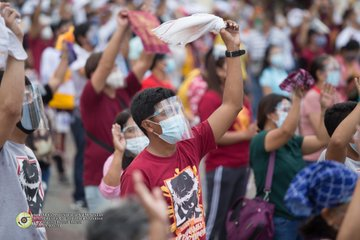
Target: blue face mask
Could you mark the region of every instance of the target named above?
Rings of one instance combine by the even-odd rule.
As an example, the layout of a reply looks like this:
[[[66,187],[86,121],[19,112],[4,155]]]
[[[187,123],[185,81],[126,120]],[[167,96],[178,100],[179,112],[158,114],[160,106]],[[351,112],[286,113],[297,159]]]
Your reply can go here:
[[[97,28],[94,26],[92,26],[89,30],[87,34],[87,38],[92,47],[96,47],[97,46],[99,42],[99,38],[97,32]]]
[[[275,66],[273,67],[283,68],[284,66],[284,61],[283,54],[279,53],[277,53],[272,55],[271,54],[270,61],[271,65]]]
[[[127,139],[126,142],[126,149],[133,153],[133,154],[137,155],[142,151],[143,151],[146,146],[148,146],[149,142],[148,138],[145,136],[140,136],[142,137],[138,137]]]
[[[170,144],[174,144],[182,140],[183,135],[184,136],[186,129],[187,124],[185,121],[184,117],[178,114],[173,116],[159,122],[160,127],[161,126],[162,130],[162,134],[158,135],[161,139]]]
[[[359,154],[357,147],[358,146],[354,143],[350,143],[351,148],[357,153]]]
[[[172,59],[168,59],[166,63],[165,73],[166,72],[168,74],[172,74],[176,69],[176,64],[174,60]]]
[[[335,87],[338,87],[339,85],[341,76],[340,71],[336,70],[333,70],[328,72],[326,82],[330,84]]]

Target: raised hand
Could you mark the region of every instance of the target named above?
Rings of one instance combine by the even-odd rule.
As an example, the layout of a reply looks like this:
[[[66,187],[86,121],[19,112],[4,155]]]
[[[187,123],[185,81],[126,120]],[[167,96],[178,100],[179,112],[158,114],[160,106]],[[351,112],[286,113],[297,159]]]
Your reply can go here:
[[[333,96],[335,92],[335,88],[331,85],[329,84],[325,84],[321,92],[321,96],[320,100],[321,108],[324,109],[330,108],[334,103],[334,98]]]
[[[120,153],[124,153],[126,145],[126,142],[123,133],[121,133],[120,126],[117,124],[113,124],[112,129],[113,142],[115,150],[119,151]]]
[[[127,10],[123,10],[119,12],[117,17],[117,21],[118,25],[126,28],[129,25],[128,12]]]
[[[0,3],[0,13],[1,17],[3,17],[5,21],[5,25],[15,34],[18,39],[22,42],[24,35],[24,34],[19,24],[18,23],[17,19],[21,18],[21,16],[15,9],[11,8],[9,4],[7,3]]]
[[[234,51],[238,50],[240,46],[240,42],[239,27],[237,23],[233,21],[229,20],[227,20],[226,23],[226,28],[221,30],[220,33],[223,40],[226,46],[229,51]]]

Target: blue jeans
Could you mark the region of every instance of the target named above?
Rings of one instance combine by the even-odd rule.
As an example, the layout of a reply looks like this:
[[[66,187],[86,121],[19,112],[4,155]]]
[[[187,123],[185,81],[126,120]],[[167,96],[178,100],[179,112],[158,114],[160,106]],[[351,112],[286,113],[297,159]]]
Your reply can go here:
[[[91,213],[95,213],[102,210],[105,207],[109,204],[111,203],[111,201],[104,198],[100,192],[98,188],[98,186],[86,186],[85,189],[86,200],[88,207],[89,212]]]
[[[302,240],[298,230],[302,223],[302,221],[296,220],[290,220],[285,218],[279,217],[274,217],[275,233],[275,240]]]
[[[73,194],[74,201],[85,200],[85,196],[83,182],[83,161],[85,145],[85,133],[79,113],[77,109],[75,109],[73,115],[73,121],[71,125],[71,128],[74,139],[76,146],[76,153],[74,161],[74,176],[75,190]]]

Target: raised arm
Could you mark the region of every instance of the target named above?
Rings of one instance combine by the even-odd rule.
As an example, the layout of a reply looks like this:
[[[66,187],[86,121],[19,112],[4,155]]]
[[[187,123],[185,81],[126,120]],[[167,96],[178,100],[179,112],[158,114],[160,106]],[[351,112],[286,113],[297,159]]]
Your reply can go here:
[[[42,4],[42,0],[40,0],[35,9],[33,14],[31,18],[31,26],[29,32],[29,34],[32,39],[36,38],[40,35],[42,28],[41,30],[41,25],[39,20],[41,12]]]
[[[345,161],[347,153],[347,146],[352,139],[353,135],[355,134],[357,125],[360,124],[360,104],[358,103],[356,107],[339,125],[334,132],[332,136],[328,145],[326,155],[326,159],[333,160],[341,162]],[[355,82],[359,93],[360,91],[360,79],[355,77]]]
[[[302,148],[302,154],[308,154],[313,153],[319,150],[328,144],[329,140],[329,136],[326,129],[324,122],[324,118],[326,109],[332,106],[335,92],[335,89],[330,84],[326,84],[322,90],[321,95],[320,103],[321,107],[320,113],[315,116],[310,114],[310,120],[315,130],[316,135],[310,136],[305,136],[303,141]]]
[[[125,139],[122,133],[121,132],[120,127],[118,124],[114,124],[112,127],[113,145],[114,143],[115,151],[113,155],[113,159],[111,163],[108,171],[103,178],[104,183],[109,186],[114,187],[118,187],[120,184],[120,178],[123,170],[122,167],[122,161],[125,149],[126,144]]]
[[[0,148],[2,147],[9,137],[13,130],[17,122],[20,120],[22,107],[25,84],[25,70],[24,61],[20,61],[13,58],[14,57],[9,56],[7,61],[7,65],[3,75],[0,87]],[[0,11],[1,15],[4,19],[7,27],[13,31],[17,37],[22,44],[23,38],[23,34],[20,28],[16,22],[16,18],[19,18],[20,16],[14,9],[10,8],[8,4],[4,3],[0,3]]]
[[[98,94],[104,89],[106,82],[107,78],[113,69],[116,57],[119,53],[120,49],[125,33],[128,28],[129,21],[128,20],[128,16],[126,11],[121,11],[118,16],[118,26],[116,30],[110,40],[102,56],[96,69],[91,78],[91,83]]]
[[[63,44],[63,48],[61,56],[61,60],[53,75],[50,79],[48,84],[53,94],[54,93],[55,93],[60,86],[64,81],[65,79],[66,73],[68,69],[69,64],[68,63],[68,58],[67,47],[65,43]]]
[[[146,72],[150,67],[153,61],[155,55],[153,54],[146,53],[144,49],[140,57],[135,63],[132,70],[135,75],[140,83],[142,82],[144,75]]]
[[[291,108],[282,126],[273,130],[269,131],[265,138],[265,151],[269,152],[273,151],[281,147],[287,143],[291,139],[295,132],[298,125],[298,121],[300,116],[300,105],[302,96],[304,95],[302,91],[296,90],[293,94]]]
[[[232,58],[226,58],[227,68],[227,75],[226,77],[222,103],[220,107],[207,119],[212,129],[216,143],[230,127],[238,114],[241,110],[243,106],[243,83],[241,69],[240,57],[236,57]],[[227,28],[221,30],[220,34],[226,46],[227,50],[231,52],[239,50],[240,45],[239,26],[235,22],[231,21],[227,21]]]

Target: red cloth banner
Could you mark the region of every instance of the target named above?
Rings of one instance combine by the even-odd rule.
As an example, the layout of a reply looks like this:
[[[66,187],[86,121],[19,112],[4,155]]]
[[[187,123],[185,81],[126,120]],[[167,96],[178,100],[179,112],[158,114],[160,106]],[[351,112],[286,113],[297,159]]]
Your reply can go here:
[[[131,26],[133,32],[141,38],[145,51],[149,53],[160,53],[165,54],[170,52],[170,50],[165,42],[159,39],[151,30],[161,25],[159,21],[155,16],[148,12],[140,11],[129,11],[129,19]]]

